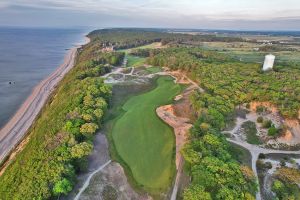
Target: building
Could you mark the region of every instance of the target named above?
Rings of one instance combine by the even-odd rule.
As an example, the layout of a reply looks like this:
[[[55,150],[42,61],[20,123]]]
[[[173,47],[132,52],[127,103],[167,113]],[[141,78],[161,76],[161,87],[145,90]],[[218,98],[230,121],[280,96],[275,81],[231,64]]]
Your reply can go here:
[[[267,56],[266,54],[264,63],[263,67],[263,71],[265,71],[273,69],[273,67],[275,60],[275,56],[271,54],[268,55]]]
[[[100,50],[103,52],[113,52],[114,51],[114,47],[112,46],[108,46],[104,47]]]

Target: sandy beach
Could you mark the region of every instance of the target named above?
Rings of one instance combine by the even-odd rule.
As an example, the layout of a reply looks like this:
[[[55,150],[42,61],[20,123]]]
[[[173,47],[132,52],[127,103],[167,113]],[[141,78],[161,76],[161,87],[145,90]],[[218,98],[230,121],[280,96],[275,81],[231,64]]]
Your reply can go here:
[[[54,90],[58,84],[74,65],[77,53],[77,51],[82,45],[79,45],[69,50],[64,59],[64,62],[49,76],[45,79],[40,82],[32,91],[29,97],[23,103],[18,110],[5,126],[0,130],[0,164],[12,152],[23,139],[31,126],[40,112],[47,101],[49,97]],[[83,45],[89,43],[90,39],[86,37],[86,41]]]

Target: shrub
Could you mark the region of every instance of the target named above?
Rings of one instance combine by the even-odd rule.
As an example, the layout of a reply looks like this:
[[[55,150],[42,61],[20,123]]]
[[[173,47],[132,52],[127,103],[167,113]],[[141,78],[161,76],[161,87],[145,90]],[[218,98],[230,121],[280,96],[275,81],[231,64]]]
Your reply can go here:
[[[257,106],[256,109],[257,114],[258,113],[262,113],[267,111],[267,108],[263,106]]]
[[[272,125],[268,130],[268,135],[274,137],[278,136],[279,131],[278,131],[274,125]]]
[[[259,123],[263,123],[264,120],[262,116],[259,116],[257,119],[258,124]]]
[[[57,182],[54,186],[53,191],[54,194],[58,196],[61,194],[65,194],[65,195],[72,190],[72,183],[68,180],[65,178],[63,179],[62,180]]]
[[[209,130],[210,126],[208,123],[201,123],[200,126],[201,131],[205,132]]]
[[[272,163],[270,162],[266,162],[265,164],[265,168],[270,169],[272,169]]]
[[[242,128],[244,128],[244,131],[246,135],[246,139],[248,143],[253,144],[261,144],[260,138],[257,135],[257,131],[256,124],[254,122],[250,121],[247,121],[242,124]]]
[[[266,158],[265,154],[261,153],[260,155],[259,153],[259,159],[265,159]]]
[[[270,128],[272,125],[272,121],[270,120],[264,120],[262,126],[264,128]]]

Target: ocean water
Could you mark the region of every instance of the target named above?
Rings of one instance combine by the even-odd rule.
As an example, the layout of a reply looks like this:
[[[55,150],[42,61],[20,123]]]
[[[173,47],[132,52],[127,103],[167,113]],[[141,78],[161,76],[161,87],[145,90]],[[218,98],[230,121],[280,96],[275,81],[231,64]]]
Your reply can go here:
[[[0,129],[10,119],[30,94],[35,85],[52,73],[63,61],[65,55],[68,49],[72,48],[76,44],[84,42],[84,36],[88,31],[85,29],[50,29],[42,28],[8,28],[0,27]],[[9,84],[10,81],[13,84]]]

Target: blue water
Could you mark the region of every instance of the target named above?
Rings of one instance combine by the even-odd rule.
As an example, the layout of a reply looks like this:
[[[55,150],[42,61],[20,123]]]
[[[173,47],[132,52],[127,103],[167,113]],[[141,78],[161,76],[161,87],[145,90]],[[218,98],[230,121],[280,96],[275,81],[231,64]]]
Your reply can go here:
[[[29,95],[34,87],[36,85],[42,80],[50,74],[62,63],[67,50],[75,45],[84,41],[84,36],[87,32],[87,30],[81,29],[48,29],[26,28],[8,28],[0,27],[0,127],[2,127],[13,115],[24,101]],[[12,85],[8,83],[12,81]]]

